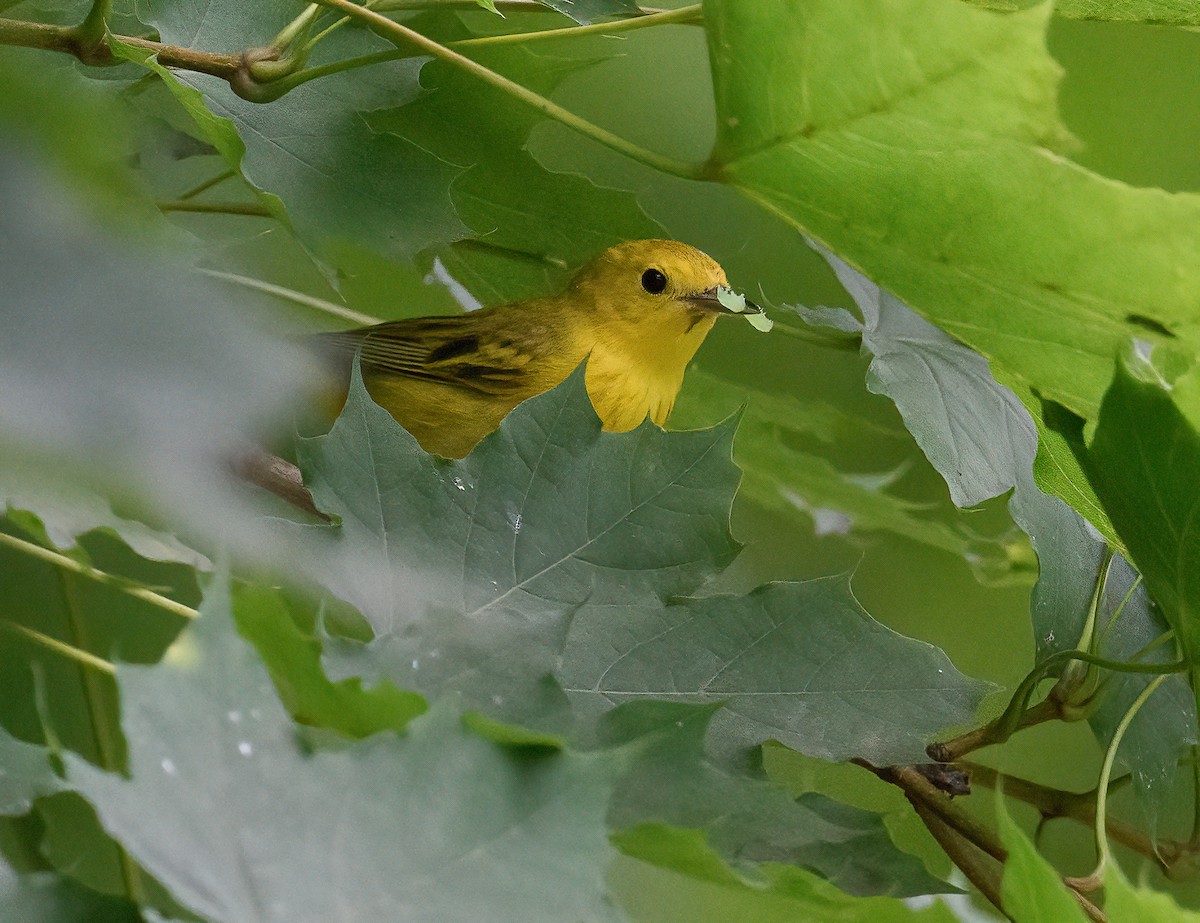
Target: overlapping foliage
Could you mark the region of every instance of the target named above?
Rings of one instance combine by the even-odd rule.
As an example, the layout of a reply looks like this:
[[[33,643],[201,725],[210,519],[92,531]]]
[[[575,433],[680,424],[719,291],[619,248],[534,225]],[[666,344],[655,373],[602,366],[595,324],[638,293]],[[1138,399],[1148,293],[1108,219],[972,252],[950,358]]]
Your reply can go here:
[[[1050,6],[952,0],[720,2],[651,15],[626,1],[371,4],[392,26],[361,10],[280,0],[53,4],[0,3],[0,266],[5,334],[0,340],[0,580],[5,644],[0,649],[0,917],[7,919],[741,919],[952,920],[951,904],[898,899],[949,892],[948,856],[976,888],[1021,921],[1100,913],[1080,888],[1071,893],[1002,811],[996,826],[929,785],[924,747],[995,715],[979,708],[990,684],[960,671],[918,622],[899,633],[872,615],[933,606],[937,576],[872,592],[872,562],[898,536],[948,573],[974,573],[986,594],[1028,590],[1038,666],[1004,715],[947,744],[955,757],[1044,718],[1088,719],[1096,738],[1130,774],[1140,809],[1115,828],[1135,855],[1178,873],[1195,853],[1187,750],[1195,740],[1196,372],[1200,197],[1129,186],[1078,167],[1055,105],[1060,71],[1045,47]],[[431,458],[355,382],[328,434],[294,440],[295,456],[327,524],[307,519],[228,477],[231,460],[264,437],[288,442],[289,410],[305,405],[305,361],[292,336],[320,314],[403,316],[522,296],[559,285],[572,267],[614,241],[663,234],[706,246],[738,282],[760,277],[778,332],[719,331],[713,339],[755,371],[703,352],[670,431],[602,432],[577,375],[518,409],[464,461]],[[1131,887],[1113,865],[1104,877],[1111,919],[1186,917],[1167,894]],[[758,579],[766,515],[816,533],[781,579]],[[1185,4],[1064,3],[1060,16],[1196,25]],[[1044,815],[1089,820],[1092,801],[1024,783],[1014,787]],[[621,93],[612,31],[627,36],[640,94]],[[834,539],[852,553],[837,567],[820,557]],[[858,308],[801,308],[828,297]],[[731,508],[752,526],[731,534]],[[971,861],[977,847],[1008,864]]]

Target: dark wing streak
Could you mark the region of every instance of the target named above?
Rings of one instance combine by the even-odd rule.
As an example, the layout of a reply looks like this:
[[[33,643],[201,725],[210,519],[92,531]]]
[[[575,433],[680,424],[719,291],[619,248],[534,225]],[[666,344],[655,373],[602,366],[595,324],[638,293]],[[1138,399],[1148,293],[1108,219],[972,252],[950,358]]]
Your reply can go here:
[[[491,396],[511,395],[519,391],[524,372],[522,367],[508,367],[484,361],[487,351],[478,349],[478,337],[463,335],[463,328],[457,317],[393,322],[373,327],[321,334],[319,340],[340,353],[359,355],[364,372],[399,376],[440,383]]]

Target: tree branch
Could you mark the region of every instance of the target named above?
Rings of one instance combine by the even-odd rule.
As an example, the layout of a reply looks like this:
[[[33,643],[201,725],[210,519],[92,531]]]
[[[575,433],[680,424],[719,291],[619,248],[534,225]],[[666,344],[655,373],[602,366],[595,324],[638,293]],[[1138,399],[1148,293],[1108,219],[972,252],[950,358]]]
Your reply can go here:
[[[957,764],[969,773],[972,781],[991,789],[1001,789],[1005,795],[1034,807],[1044,821],[1063,818],[1090,826],[1096,822],[1095,791],[1076,793],[1053,788],[1022,778],[1006,774],[984,765],[968,761]],[[1166,872],[1185,850],[1184,844],[1171,840],[1156,843],[1139,830],[1119,820],[1108,818],[1106,822],[1106,831],[1111,838],[1141,855],[1155,862]],[[1113,781],[1110,791],[1128,782],[1129,776]]]

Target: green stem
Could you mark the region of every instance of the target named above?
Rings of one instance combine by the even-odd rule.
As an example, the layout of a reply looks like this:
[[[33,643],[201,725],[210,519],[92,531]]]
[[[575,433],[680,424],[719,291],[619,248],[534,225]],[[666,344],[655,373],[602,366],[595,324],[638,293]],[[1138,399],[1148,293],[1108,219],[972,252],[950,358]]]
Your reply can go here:
[[[198,202],[187,199],[164,201],[157,202],[156,206],[164,212],[212,213],[271,218],[275,217],[265,206],[255,203],[217,202]]]
[[[704,165],[681,161],[652,152],[586,120],[547,99],[445,46],[374,11],[347,0],[319,0],[323,5],[339,10],[365,23],[398,45],[411,45],[464,71],[548,117],[601,144],[659,171],[684,178],[699,179],[706,176]]]
[[[115,674],[115,668],[113,664],[89,652],[73,646],[21,624],[0,619],[0,628],[21,636],[66,658],[91,669],[111,676]]]
[[[382,11],[405,11],[439,9],[463,9],[476,10],[480,8],[476,0],[383,0],[375,4],[376,8]],[[549,14],[556,12],[537,0],[496,0],[496,8],[502,12],[524,12]],[[650,15],[662,11],[657,9],[642,8],[639,15]]]
[[[931,744],[927,749],[930,758],[940,762],[952,762],[976,749],[1008,740],[1016,730],[1031,723],[1025,716],[1038,710],[1038,720],[1048,720],[1057,714],[1060,705],[1048,699],[1031,709],[1028,704],[1038,684],[1054,672],[1061,664],[1077,660],[1120,673],[1171,675],[1189,670],[1190,664],[1183,660],[1170,663],[1137,663],[1111,660],[1081,651],[1073,649],[1059,652],[1047,658],[1030,672],[1018,687],[1005,711],[995,719],[982,727],[946,742]]]
[[[661,25],[676,23],[696,23],[703,22],[702,4],[694,4],[677,9],[630,17],[613,21],[527,32],[520,32],[481,37],[448,43],[446,47],[474,47],[527,42],[598,34],[611,35]]]
[[[131,585],[112,575],[98,570],[60,553],[26,541],[6,533],[0,532],[0,544],[51,564],[67,572],[78,574],[101,584],[113,587],[133,597],[149,603],[186,619],[197,618],[198,611],[148,589]]]
[[[1096,868],[1088,879],[1099,880],[1111,858],[1106,833],[1107,800],[1109,784],[1114,763],[1122,739],[1133,719],[1145,703],[1170,675],[1164,674],[1151,681],[1133,702],[1118,724],[1106,751],[1097,787],[1095,835],[1098,860]]]
[[[1114,555],[1113,548],[1105,545],[1095,580],[1087,616],[1076,646],[1076,650],[1087,651],[1098,650],[1096,628]],[[1057,682],[1047,697],[1060,703],[1065,710],[1076,707],[1080,704],[1079,692],[1093,673],[1091,666],[1084,666],[1085,661],[1073,659],[1063,670]]]
[[[84,43],[96,46],[102,45],[107,35],[107,22],[111,15],[112,0],[95,0],[83,21],[75,28],[79,37]]]
[[[79,678],[82,686],[87,717],[95,741],[99,767],[116,774],[122,771],[120,755],[120,731],[111,718],[111,709],[117,707],[115,690],[111,686],[112,678],[79,664]],[[92,647],[82,602],[79,596],[78,575],[58,571],[67,619],[67,630],[74,648],[85,653]],[[118,858],[128,898],[137,905],[145,901],[145,889],[140,870],[121,844],[117,843]]]
[[[861,333],[847,333],[827,327],[814,327],[808,324],[798,327],[789,326],[777,322],[773,331],[805,342],[824,347],[839,350],[857,351],[861,345]]]
[[[1044,821],[1062,818],[1073,820],[1091,827],[1096,821],[1096,791],[1077,793],[1053,788],[970,761],[960,761],[956,765],[967,772],[972,782],[994,790],[1000,790],[1005,797],[1018,800],[1034,807]],[[1134,827],[1116,819],[1108,819],[1105,824],[1106,834],[1111,838],[1159,865],[1163,871],[1168,871],[1172,862],[1182,854],[1183,848],[1180,842],[1162,839],[1155,841]],[[1108,785],[1109,794],[1130,782],[1130,776],[1124,776]]]
[[[290,289],[250,277],[216,270],[200,269],[199,272],[217,279],[265,293],[303,306],[312,308],[361,326],[368,326],[380,323],[381,319],[360,313],[332,302],[303,294]]]
[[[306,32],[320,15],[321,7],[316,3],[310,3],[304,12],[299,15],[282,30],[270,43],[271,47],[281,50],[285,49],[292,44]]]
[[[229,179],[237,175],[237,170],[230,168],[203,182],[193,187],[182,194],[179,198],[180,201],[185,201],[191,199]]]
[[[1100,635],[1097,642],[1097,650],[1104,640],[1109,634],[1128,604],[1137,588],[1141,585],[1143,578],[1139,573],[1136,578],[1131,584],[1129,588],[1109,619],[1103,631]]]
[[[652,26],[674,23],[703,22],[701,6],[697,4],[678,9],[637,16],[605,23],[480,37],[447,42],[445,47],[457,49],[502,44],[535,42],[550,39],[567,38],[598,33],[609,35]],[[279,95],[311,80],[357,68],[415,56],[415,51],[396,49],[391,51],[374,53],[301,70],[279,80],[282,90]],[[305,53],[309,52],[314,45],[332,31],[349,21],[349,17],[343,17],[312,38],[305,46]]]

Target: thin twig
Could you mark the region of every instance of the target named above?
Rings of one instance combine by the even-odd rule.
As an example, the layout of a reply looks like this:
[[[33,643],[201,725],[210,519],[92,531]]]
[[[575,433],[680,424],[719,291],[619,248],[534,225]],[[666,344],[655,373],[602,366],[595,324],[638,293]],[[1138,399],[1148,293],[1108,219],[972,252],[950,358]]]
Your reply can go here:
[[[705,165],[685,162],[656,153],[633,143],[586,120],[546,98],[439,43],[374,11],[347,0],[319,0],[323,5],[338,10],[363,22],[379,34],[401,47],[411,45],[464,71],[548,117],[589,138],[636,161],[668,174],[691,179],[701,179],[707,177]]]
[[[922,802],[910,797],[910,801],[917,815],[943,850],[983,896],[1002,912],[1002,868],[996,861],[965,838]]]
[[[304,486],[301,473],[297,467],[288,461],[262,451],[250,451],[237,458],[231,465],[234,472],[243,479],[265,489],[301,510],[326,522],[331,522],[332,518],[317,508],[308,489]]]
[[[19,552],[35,557],[63,570],[80,575],[187,619],[195,618],[198,614],[196,610],[146,588],[132,585],[115,576],[99,570],[60,553],[29,542],[6,533],[0,532],[0,545],[5,545]]]
[[[113,664],[91,653],[61,641],[21,624],[0,619],[0,628],[22,636],[79,664],[111,676],[115,674],[115,668]]]
[[[271,211],[258,203],[218,202],[200,202],[189,199],[174,200],[157,202],[156,206],[163,212],[176,212],[222,214],[271,218],[275,217]]]
[[[1052,788],[1023,778],[1010,775],[971,761],[963,761],[956,764],[968,772],[972,782],[990,789],[1001,789],[1005,795],[1034,807],[1043,820],[1069,819],[1091,827],[1096,822],[1095,791],[1079,793]],[[1153,841],[1138,829],[1117,819],[1107,818],[1106,831],[1110,838],[1158,864],[1164,872],[1186,851],[1184,845],[1174,840]],[[1130,776],[1124,776],[1110,783],[1109,792],[1130,782]]]

